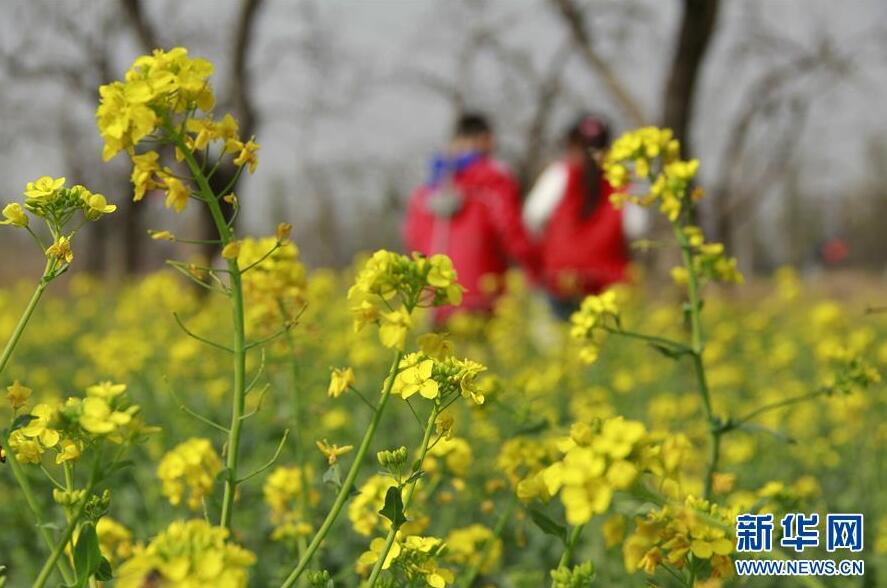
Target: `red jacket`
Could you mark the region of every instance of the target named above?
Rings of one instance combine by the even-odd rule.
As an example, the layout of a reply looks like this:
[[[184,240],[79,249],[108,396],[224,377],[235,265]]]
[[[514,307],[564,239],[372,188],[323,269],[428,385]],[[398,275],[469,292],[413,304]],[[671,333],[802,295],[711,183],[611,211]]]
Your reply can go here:
[[[576,165],[570,165],[564,194],[545,228],[541,242],[541,258],[543,279],[549,291],[560,298],[575,298],[600,292],[611,284],[624,280],[629,258],[625,237],[623,233],[622,211],[614,208],[609,199],[614,190],[602,176],[598,202],[592,211],[582,214],[587,191],[582,168]]]
[[[426,185],[420,187],[410,196],[404,230],[407,249],[427,255],[443,253],[451,258],[458,275],[458,281],[465,289],[461,308],[474,311],[490,311],[496,298],[503,290],[502,277],[511,261],[518,262],[534,277],[538,269],[538,253],[526,232],[521,221],[519,191],[518,184],[502,164],[488,157],[483,157],[454,175],[450,193],[459,203],[451,216],[433,213],[429,205],[429,199],[434,197],[439,189]],[[454,309],[441,309],[435,316],[439,320],[451,314]]]

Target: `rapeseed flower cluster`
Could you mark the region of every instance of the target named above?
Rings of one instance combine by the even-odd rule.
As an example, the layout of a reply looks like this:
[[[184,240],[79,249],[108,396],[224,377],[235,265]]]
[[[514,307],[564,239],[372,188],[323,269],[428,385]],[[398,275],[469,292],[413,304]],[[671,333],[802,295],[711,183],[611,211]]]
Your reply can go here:
[[[193,510],[200,509],[206,496],[212,492],[216,477],[222,468],[222,462],[209,440],[202,438],[191,438],[177,446],[163,456],[157,468],[157,475],[162,484],[164,494],[174,506],[180,504],[187,491],[187,506]]]
[[[121,523],[110,517],[104,515],[96,524],[96,530],[102,555],[114,566],[132,556],[134,546],[132,532]]]
[[[48,176],[44,176],[26,184],[23,203],[13,202],[6,205],[2,211],[3,219],[0,224],[26,229],[41,248],[50,262],[45,273],[47,279],[52,279],[61,274],[72,262],[74,257],[71,242],[80,225],[69,231],[67,226],[79,211],[87,221],[97,221],[103,216],[116,211],[116,205],[108,203],[104,195],[92,192],[82,185],[66,186],[66,177],[54,178]],[[41,219],[45,222],[52,239],[51,243],[45,245],[42,239],[32,228],[29,213]]]
[[[567,523],[574,525],[581,525],[588,522],[594,515],[608,512],[615,492],[628,490],[644,472],[658,469],[658,460],[661,448],[655,444],[642,423],[615,417],[594,426],[578,423],[571,428],[570,436],[561,442],[560,449],[563,454],[561,459],[518,484],[517,493],[522,500],[537,498],[547,501],[558,494],[565,509]]]
[[[282,466],[274,469],[265,482],[263,488],[263,495],[270,512],[270,518],[274,528],[272,535],[273,540],[293,539],[310,535],[313,530],[310,520],[309,508],[317,504],[320,495],[308,486],[314,479],[314,471],[309,467],[303,468],[296,466]]]
[[[62,403],[41,403],[34,405],[24,418],[24,424],[10,433],[9,444],[19,460],[25,463],[39,463],[45,452],[54,451],[56,465],[79,460],[86,446],[106,440],[116,444],[122,444],[150,431],[136,416],[141,408],[129,404],[123,393],[127,387],[106,382],[87,388],[85,397],[71,396]],[[17,381],[9,387],[8,398],[15,411],[25,407],[32,392]]]
[[[428,259],[416,253],[411,257],[383,250],[375,253],[365,264],[348,293],[354,320],[354,331],[359,331],[369,324],[379,324],[379,339],[385,347],[403,350],[413,322],[411,315],[413,309],[418,306],[437,306],[445,304],[460,304],[462,289],[457,282],[456,273],[449,258],[442,255],[434,255]]]
[[[259,239],[248,238],[236,242],[240,246],[236,256],[240,267],[245,269],[242,280],[244,295],[247,306],[246,323],[252,326],[265,326],[277,328],[283,323],[291,319],[304,303],[306,285],[306,269],[299,259],[300,253],[298,247],[288,240],[284,231],[281,235]]]
[[[722,578],[732,575],[733,565],[730,556],[734,548],[735,540],[732,535],[737,513],[689,495],[681,504],[669,504],[637,520],[635,530],[625,541],[623,548],[626,570],[642,569],[648,574],[653,574],[659,566],[668,566],[678,571],[698,562],[703,562],[709,568],[703,577]]]
[[[395,540],[382,565],[383,570],[391,570],[407,584],[417,581],[433,588],[442,588],[454,582],[455,576],[451,570],[441,566],[439,559],[448,546],[439,538],[409,535]],[[379,560],[385,542],[384,538],[375,538],[370,545],[370,549],[362,554],[357,562],[358,571],[367,570]]]
[[[416,394],[426,399],[444,402],[457,394],[479,405],[484,403],[484,396],[476,377],[487,369],[483,365],[468,359],[459,360],[452,356],[436,359],[422,352],[407,354],[400,362],[399,369],[392,387],[392,394],[400,397],[406,400]]]
[[[116,585],[122,588],[142,588],[147,584],[154,583],[185,588],[203,588],[207,586],[216,586],[222,588],[242,588],[247,586],[249,569],[257,560],[253,553],[229,541],[229,530],[212,526],[203,520],[175,521],[144,547],[136,546],[132,556],[121,565],[118,571]]]
[[[705,243],[701,227],[689,225],[681,229],[688,245],[693,251],[693,268],[697,276],[703,279],[727,283],[742,284],[744,279],[738,268],[737,258],[726,256],[723,244],[719,243]],[[675,267],[671,273],[675,282],[681,285],[686,285],[688,278],[688,273],[686,267]]]
[[[228,114],[217,122],[210,113],[215,104],[214,92],[209,80],[214,70],[213,65],[205,59],[190,57],[186,49],[178,47],[168,51],[156,50],[150,55],[144,55],[136,59],[121,81],[116,81],[99,87],[100,103],[96,112],[97,125],[104,142],[103,157],[107,162],[123,150],[129,154],[133,166],[131,178],[134,189],[134,200],[141,200],[148,191],[159,189],[166,191],[166,207],[182,213],[191,198],[191,189],[170,167],[162,165],[160,155],[153,149],[138,154],[135,147],[148,138],[156,142],[176,144],[176,159],[185,159],[182,149],[207,153],[211,146],[219,144],[219,158],[228,156],[233,165],[253,173],[257,167],[259,146],[252,138],[245,141],[238,136],[238,123]]]
[[[670,130],[653,127],[645,127],[623,135],[613,143],[604,164],[606,177],[614,188],[624,188],[630,184],[633,177],[648,185],[649,191],[638,194],[622,191],[614,192],[612,197],[616,206],[627,200],[643,206],[658,204],[661,211],[673,222],[677,220],[684,208],[684,201],[689,187],[699,167],[698,160],[680,160],[680,146]]]
[[[571,327],[570,334],[573,339],[580,342],[579,357],[584,363],[593,363],[598,357],[600,341],[607,331],[618,326],[619,310],[616,301],[616,294],[614,290],[609,290],[601,294],[589,296],[584,299],[579,309],[570,317]]]
[[[496,536],[490,528],[480,524],[473,524],[468,526],[454,529],[449,532],[446,539],[448,549],[446,555],[447,561],[462,566],[476,566],[481,573],[488,574],[496,570],[501,563],[503,551],[503,544],[500,538]]]

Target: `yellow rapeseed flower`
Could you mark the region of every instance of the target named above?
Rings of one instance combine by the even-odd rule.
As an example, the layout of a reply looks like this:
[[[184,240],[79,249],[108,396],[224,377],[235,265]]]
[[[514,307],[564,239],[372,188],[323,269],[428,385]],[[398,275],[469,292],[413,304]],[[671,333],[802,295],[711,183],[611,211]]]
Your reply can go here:
[[[43,176],[32,182],[27,182],[24,194],[27,202],[36,202],[45,203],[52,200],[64,186],[66,179],[65,177],[55,178],[48,176]]]
[[[353,450],[353,446],[349,445],[339,446],[335,444],[331,444],[325,439],[320,441],[316,441],[316,445],[323,455],[328,458],[327,459],[330,466],[336,463],[339,457],[348,453]]]
[[[351,386],[355,383],[355,378],[353,370],[350,366],[342,369],[336,368],[332,370],[328,391],[329,398],[337,398],[347,390]]]
[[[46,249],[46,256],[49,258],[53,258],[68,264],[70,264],[73,260],[74,255],[71,246],[70,237],[64,236],[59,236],[52,245]]]
[[[147,582],[158,582],[162,585],[192,588],[211,586],[222,588],[245,588],[248,583],[248,568],[255,564],[256,558],[253,553],[229,541],[230,532],[225,528],[212,526],[202,519],[174,522],[156,537],[145,547],[135,547],[132,556],[116,570],[118,588],[143,588]]]
[[[29,223],[29,219],[22,206],[18,203],[10,203],[3,208],[2,213],[4,220],[0,222],[0,224],[17,226],[22,228],[27,227]]]
[[[186,491],[189,491],[188,505],[193,511],[201,507],[204,497],[211,492],[217,475],[222,468],[222,462],[209,440],[200,438],[192,438],[178,445],[163,457],[157,469],[157,474],[163,484],[163,492],[173,505],[179,505]]]
[[[26,405],[32,393],[31,389],[21,384],[18,380],[14,380],[13,384],[7,387],[7,399],[13,409],[16,410]]]

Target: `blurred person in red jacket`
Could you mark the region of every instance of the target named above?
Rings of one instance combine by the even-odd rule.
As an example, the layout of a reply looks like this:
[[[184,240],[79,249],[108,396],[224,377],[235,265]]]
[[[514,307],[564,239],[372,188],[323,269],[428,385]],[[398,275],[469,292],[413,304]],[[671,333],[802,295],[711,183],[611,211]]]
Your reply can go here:
[[[610,141],[610,132],[607,123],[597,116],[585,115],[569,128],[564,139],[564,153],[560,160],[552,164],[542,173],[528,196],[523,209],[523,220],[531,234],[539,241],[542,279],[549,296],[554,313],[562,319],[568,318],[586,295],[598,293],[614,283],[624,281],[630,259],[626,239],[635,238],[646,229],[646,214],[641,208],[626,205],[625,210],[616,209],[610,200],[613,189],[605,179],[601,165]]]
[[[510,262],[519,263],[533,277],[538,269],[537,252],[522,223],[518,183],[504,165],[492,157],[494,138],[491,126],[483,115],[472,113],[461,116],[456,125],[452,141],[446,153],[438,154],[432,159],[429,179],[410,196],[404,230],[407,249],[427,255],[443,253],[451,258],[458,275],[458,281],[466,289],[459,309],[446,306],[435,313],[435,322],[441,322],[456,310],[488,314],[505,286],[503,278]]]

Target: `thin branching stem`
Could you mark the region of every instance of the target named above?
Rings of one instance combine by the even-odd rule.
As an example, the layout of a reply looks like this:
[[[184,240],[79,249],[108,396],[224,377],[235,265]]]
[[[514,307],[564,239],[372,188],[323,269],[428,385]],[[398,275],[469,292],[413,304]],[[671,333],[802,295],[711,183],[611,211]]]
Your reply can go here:
[[[226,462],[226,475],[220,522],[220,526],[230,529],[238,479],[237,473],[242,422],[241,416],[244,414],[246,390],[246,346],[244,310],[244,299],[240,269],[237,258],[227,259],[233,328],[233,384],[231,420],[227,443]],[[225,246],[234,240],[233,232],[220,207],[219,198],[227,192],[229,187],[219,195],[215,194],[190,148],[186,145],[181,132],[176,132],[167,118],[165,125],[167,133],[181,153],[208,208],[221,240]],[[235,182],[242,170],[241,166],[235,175]]]
[[[289,435],[289,429],[286,429],[271,459],[255,471],[239,479],[237,484],[241,484],[266,471],[276,463],[281,453]]]
[[[241,275],[246,273],[260,264],[264,261],[269,257],[281,247],[282,243],[278,241],[271,249],[255,261],[241,269]]]
[[[428,417],[419,451],[419,455],[412,470],[410,477],[412,481],[406,484],[401,490],[403,494],[402,498],[403,510],[406,511],[410,504],[419,478],[415,476],[420,469],[429,450],[430,440],[440,408],[436,404]],[[392,548],[398,531],[398,525],[392,524],[389,530],[383,547],[367,581],[367,588],[373,588],[378,580],[388,554]]]
[[[368,406],[371,410],[375,411],[376,407],[355,387],[353,385],[349,385],[349,389],[354,392],[363,403]]]
[[[188,407],[173,388],[170,388],[170,393],[172,394],[178,405],[179,409],[200,422],[218,430],[228,435],[229,430],[221,424],[217,423]]]
[[[266,384],[259,393],[259,397],[255,408],[251,411],[242,415],[240,418],[242,420],[248,419],[258,413],[262,409],[265,397],[266,397],[267,393],[271,386],[270,384]]]
[[[184,323],[175,311],[173,315],[177,323],[184,332],[192,338],[217,349],[230,353],[234,353],[234,350],[226,346],[199,335],[190,330]]]
[[[261,377],[264,373],[266,366],[266,353],[264,349],[262,349],[260,355],[260,364],[254,376],[246,388],[247,395],[255,386],[258,382]]]
[[[304,572],[343,508],[350,494],[352,486],[361,468],[363,460],[369,448],[389,399],[394,380],[403,355],[402,351],[396,351],[383,387],[381,397],[355,455],[350,468],[331,508],[320,527],[302,554],[297,565],[281,585],[281,588],[292,588]]]
[[[765,413],[816,398],[822,396],[830,394],[833,391],[829,388],[825,387],[814,391],[766,404],[765,404],[730,422],[730,429],[740,427]]]

